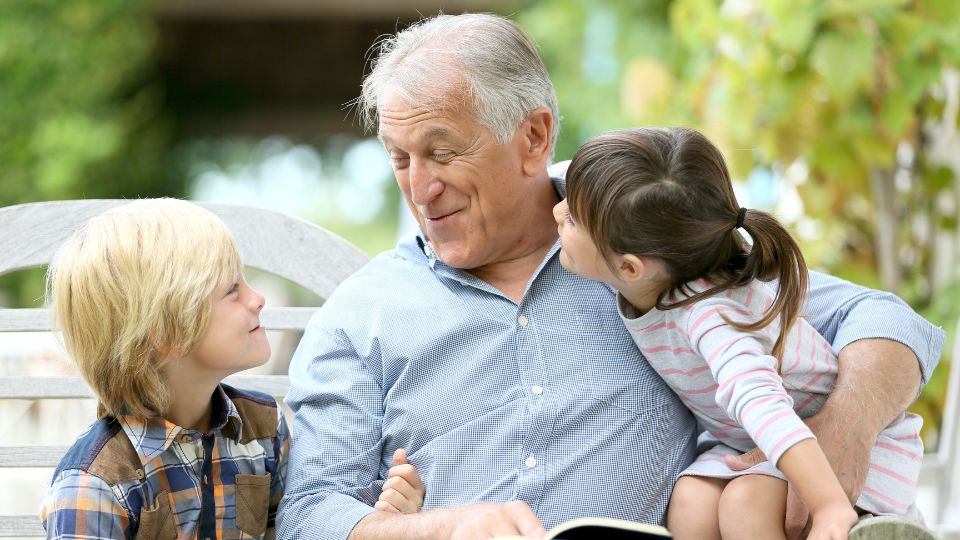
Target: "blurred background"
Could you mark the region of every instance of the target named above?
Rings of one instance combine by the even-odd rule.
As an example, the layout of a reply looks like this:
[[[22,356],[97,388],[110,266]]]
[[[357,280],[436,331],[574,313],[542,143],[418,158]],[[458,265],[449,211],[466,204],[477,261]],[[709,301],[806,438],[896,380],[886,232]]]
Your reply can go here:
[[[8,0],[0,2],[0,206],[47,200],[165,196],[266,206],[327,227],[372,255],[389,248],[408,225],[385,153],[373,135],[362,131],[349,104],[357,96],[370,47],[377,37],[437,12],[489,11],[512,16],[538,43],[559,95],[562,120],[556,160],[568,159],[583,140],[611,128],[640,125],[684,125],[701,129],[722,148],[734,173],[742,205],[772,211],[792,228],[813,268],[900,295],[925,317],[953,333],[960,311],[960,273],[957,268],[960,194],[960,4],[954,0],[464,0],[454,1],[398,0]],[[1,404],[0,429],[44,443],[69,443],[94,415],[85,405],[57,415],[41,414],[37,403]],[[53,341],[31,334],[0,337],[0,374],[54,374],[70,370]],[[924,439],[929,451],[937,448],[950,359],[947,352],[913,409],[926,418]],[[0,307],[39,307],[43,303],[43,268],[0,276]],[[317,301],[287,282],[256,275],[252,277],[274,305],[309,305]],[[276,356],[265,370],[283,374],[297,336],[276,337]],[[3,488],[23,511],[33,512],[38,497],[17,495]]]

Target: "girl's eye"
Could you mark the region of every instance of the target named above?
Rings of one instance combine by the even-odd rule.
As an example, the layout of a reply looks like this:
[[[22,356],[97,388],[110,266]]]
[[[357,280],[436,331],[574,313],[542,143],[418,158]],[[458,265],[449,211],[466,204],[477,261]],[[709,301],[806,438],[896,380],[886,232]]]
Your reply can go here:
[[[233,294],[238,292],[239,290],[239,283],[234,283],[230,288],[228,292],[228,294]]]
[[[568,210],[566,213],[565,211],[565,217],[567,224],[572,225],[570,226],[575,226],[575,224]]]

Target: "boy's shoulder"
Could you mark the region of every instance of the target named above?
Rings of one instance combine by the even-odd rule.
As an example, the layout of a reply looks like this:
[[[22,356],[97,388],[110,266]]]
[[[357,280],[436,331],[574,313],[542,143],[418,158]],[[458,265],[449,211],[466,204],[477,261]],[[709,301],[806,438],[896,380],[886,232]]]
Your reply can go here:
[[[241,443],[246,443],[256,439],[273,438],[278,435],[278,428],[280,420],[277,401],[271,396],[261,392],[236,388],[226,384],[220,383],[223,391],[233,404],[242,423]]]
[[[79,470],[98,477],[111,486],[130,480],[142,480],[144,473],[135,449],[118,421],[110,416],[97,420],[82,434],[76,440],[58,464],[53,476],[54,481],[65,470]]]

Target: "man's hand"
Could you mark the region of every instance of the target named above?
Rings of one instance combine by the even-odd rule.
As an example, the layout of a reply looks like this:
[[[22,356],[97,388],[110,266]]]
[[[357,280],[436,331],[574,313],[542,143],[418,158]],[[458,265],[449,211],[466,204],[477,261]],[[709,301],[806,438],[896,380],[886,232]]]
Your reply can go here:
[[[374,539],[378,540],[399,539],[487,540],[495,537],[516,536],[540,540],[545,536],[546,532],[540,521],[524,501],[515,501],[507,503],[481,503],[446,509],[431,510],[414,514],[400,514],[389,512],[375,512],[362,519],[350,533],[350,540]]]
[[[545,536],[546,531],[540,521],[525,502],[519,501],[515,501],[508,503],[499,503],[475,504],[455,509],[456,521],[450,535],[450,540],[486,540],[491,538],[507,536],[518,536],[540,540]]]

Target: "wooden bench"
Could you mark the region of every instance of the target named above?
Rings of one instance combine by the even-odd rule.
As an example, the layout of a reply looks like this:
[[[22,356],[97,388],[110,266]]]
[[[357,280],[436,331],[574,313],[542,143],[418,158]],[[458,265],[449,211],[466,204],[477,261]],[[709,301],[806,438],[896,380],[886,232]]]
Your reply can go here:
[[[368,257],[350,243],[320,227],[282,213],[249,206],[200,203],[220,217],[234,233],[245,266],[274,274],[293,282],[326,299],[340,282],[367,262]],[[24,269],[46,266],[62,242],[89,218],[128,201],[120,200],[84,200],[33,203],[0,208],[0,275]],[[92,398],[90,391],[79,377],[0,376],[0,400],[36,400]],[[0,468],[44,467],[53,470],[68,446],[1,446],[0,451]],[[50,318],[47,309],[0,309],[0,332],[50,332]],[[302,331],[317,307],[273,307],[268,303],[260,317],[267,330]],[[0,515],[0,536],[9,537],[45,536],[37,514],[25,515]],[[228,382],[241,387],[259,390],[280,398],[287,392],[287,375],[237,375],[228,378]]]

